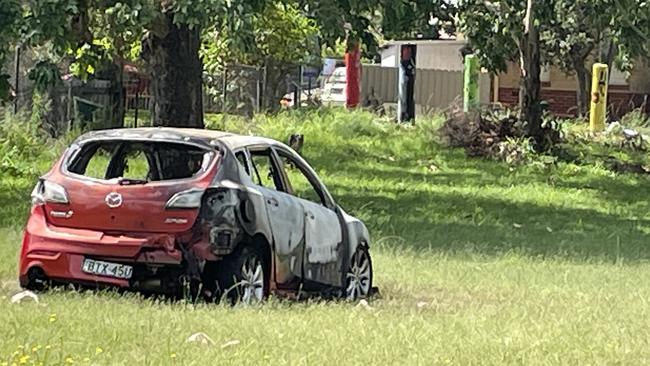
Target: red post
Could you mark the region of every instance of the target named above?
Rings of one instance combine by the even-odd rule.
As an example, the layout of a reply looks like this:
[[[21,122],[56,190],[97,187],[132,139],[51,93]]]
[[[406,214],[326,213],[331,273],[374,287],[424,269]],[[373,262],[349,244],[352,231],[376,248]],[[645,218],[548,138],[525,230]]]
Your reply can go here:
[[[351,108],[357,107],[360,102],[360,88],[361,74],[360,51],[360,47],[359,42],[355,42],[348,47],[345,55],[346,75],[346,107]]]

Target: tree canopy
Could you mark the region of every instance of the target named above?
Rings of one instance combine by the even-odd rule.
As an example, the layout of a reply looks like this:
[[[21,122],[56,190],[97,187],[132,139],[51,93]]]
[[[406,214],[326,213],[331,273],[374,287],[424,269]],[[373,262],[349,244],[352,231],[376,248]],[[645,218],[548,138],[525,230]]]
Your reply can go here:
[[[584,114],[587,108],[590,83],[591,64],[595,61],[606,62],[611,67],[613,63],[623,70],[629,69],[634,61],[643,55],[648,55],[649,4],[647,0],[550,0],[548,1],[533,1],[532,25],[539,34],[537,43],[540,63],[558,66],[567,73],[575,74],[578,82],[577,88],[578,114]],[[525,61],[521,56],[530,44],[522,42],[525,30],[526,2],[511,0],[490,1],[476,0],[462,0],[459,4],[459,28],[468,38],[472,49],[480,58],[482,66],[493,72],[501,72],[506,70],[508,62],[519,61],[522,71],[522,79],[526,76],[523,68]]]
[[[579,82],[579,111],[585,111],[591,61],[600,60],[627,70],[638,56],[649,54],[650,5],[648,0],[560,0],[538,1],[500,0],[496,1],[462,0],[457,3],[446,0],[200,0],[0,0],[0,62],[5,63],[17,45],[38,49],[40,58],[30,76],[39,84],[48,84],[58,79],[56,65],[61,65],[82,78],[90,76],[104,65],[135,60],[154,74],[152,88],[157,105],[157,118],[166,123],[177,123],[200,126],[201,73],[227,61],[258,64],[270,58],[280,62],[300,62],[321,54],[320,49],[333,49],[340,45],[361,43],[367,56],[374,56],[379,40],[395,38],[437,38],[441,28],[452,34],[458,26],[481,61],[482,66],[493,72],[504,71],[510,61],[521,60],[531,43],[537,48],[539,63],[557,65],[567,72],[576,74]],[[6,73],[0,76],[0,98],[6,99],[10,83]]]

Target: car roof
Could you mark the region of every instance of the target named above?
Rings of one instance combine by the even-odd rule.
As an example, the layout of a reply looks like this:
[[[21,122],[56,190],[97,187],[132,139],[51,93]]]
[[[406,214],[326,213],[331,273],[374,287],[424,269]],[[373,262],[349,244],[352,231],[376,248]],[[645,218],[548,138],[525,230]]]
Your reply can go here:
[[[159,127],[143,127],[141,128],[129,128],[111,129],[91,131],[80,136],[75,142],[82,143],[92,140],[128,139],[139,140],[153,140],[173,142],[189,142],[202,145],[214,145],[215,140],[220,142],[231,149],[236,149],[243,146],[260,145],[286,146],[275,140],[268,138],[256,136],[248,136],[222,131],[205,129],[183,128]]]

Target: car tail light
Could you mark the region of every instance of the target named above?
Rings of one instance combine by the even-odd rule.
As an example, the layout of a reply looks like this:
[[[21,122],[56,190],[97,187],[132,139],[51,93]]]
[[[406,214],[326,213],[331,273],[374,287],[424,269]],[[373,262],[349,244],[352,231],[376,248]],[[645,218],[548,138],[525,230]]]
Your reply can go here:
[[[68,195],[64,187],[58,184],[45,180],[40,180],[37,184],[32,192],[31,196],[32,200],[32,204],[37,205],[43,204],[47,202],[53,203],[68,204],[69,200]]]
[[[185,191],[180,192],[171,197],[166,204],[166,208],[171,209],[195,209],[200,207],[202,197],[205,191],[201,189],[190,189]]]

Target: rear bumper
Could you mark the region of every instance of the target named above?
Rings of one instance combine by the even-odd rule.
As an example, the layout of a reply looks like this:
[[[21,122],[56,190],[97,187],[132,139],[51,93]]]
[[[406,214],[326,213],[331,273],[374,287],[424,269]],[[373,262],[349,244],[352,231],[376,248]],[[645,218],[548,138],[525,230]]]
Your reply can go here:
[[[182,261],[182,253],[175,248],[175,236],[171,234],[138,234],[137,236],[109,235],[97,231],[56,227],[48,224],[43,207],[34,207],[25,229],[21,252],[19,270],[19,279],[22,286],[26,287],[29,283],[30,270],[41,269],[46,278],[59,282],[77,282],[89,284],[108,285],[123,287],[130,287],[137,278],[134,267],[134,277],[130,280],[88,274],[82,271],[82,264],[85,257],[132,265],[136,267],[159,266],[179,267]]]

